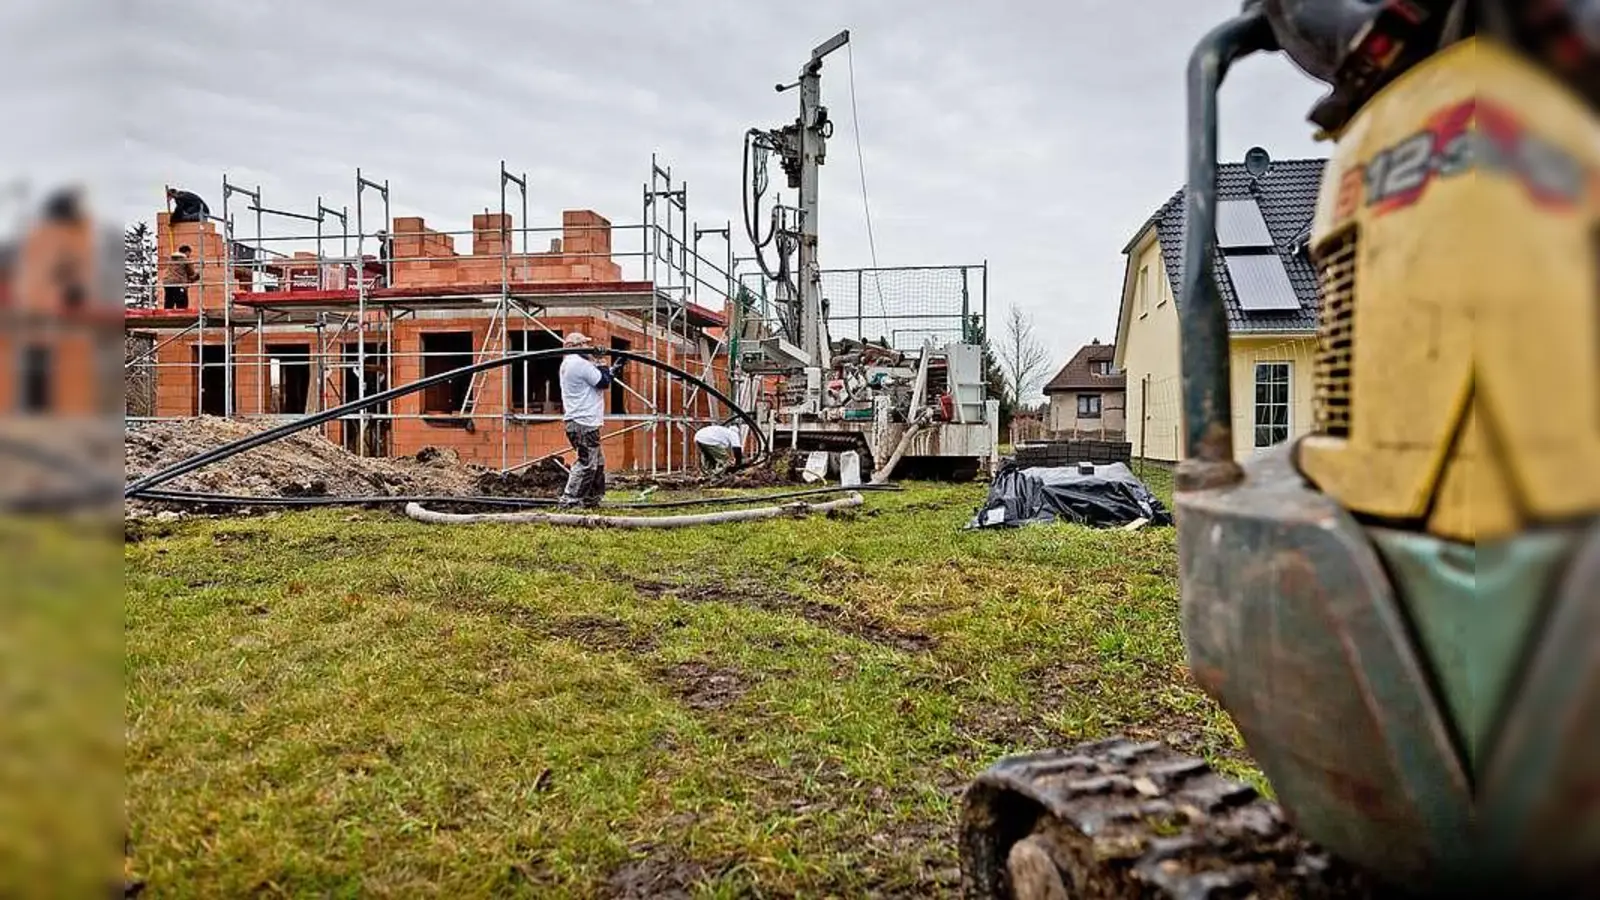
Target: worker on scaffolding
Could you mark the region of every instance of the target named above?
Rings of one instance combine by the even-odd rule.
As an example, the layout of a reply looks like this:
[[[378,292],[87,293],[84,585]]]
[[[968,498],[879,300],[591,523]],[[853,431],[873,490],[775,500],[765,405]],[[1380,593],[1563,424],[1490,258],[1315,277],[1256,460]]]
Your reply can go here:
[[[702,467],[709,475],[719,474],[743,463],[743,453],[744,435],[742,429],[720,424],[713,424],[702,427],[694,433],[694,441],[699,450]]]
[[[601,367],[594,362],[595,351],[592,340],[585,334],[575,331],[564,337],[563,346],[581,351],[564,356],[559,374],[566,437],[577,456],[558,505],[593,507],[598,506],[605,493],[605,465],[600,436],[606,392],[621,371],[624,361],[618,358],[608,367]]]
[[[200,196],[190,191],[168,188],[165,194],[171,206],[170,224],[203,222],[210,218],[210,211],[208,206]]]

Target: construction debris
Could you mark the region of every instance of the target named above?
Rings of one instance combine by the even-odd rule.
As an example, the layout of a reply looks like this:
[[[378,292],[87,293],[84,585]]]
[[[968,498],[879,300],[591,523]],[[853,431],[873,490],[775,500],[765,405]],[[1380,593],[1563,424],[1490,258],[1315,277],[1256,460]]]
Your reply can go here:
[[[314,431],[306,431],[221,461],[173,480],[162,487],[172,490],[262,496],[388,495],[411,494],[470,494],[477,491],[477,481],[484,470],[461,464],[453,452],[428,449],[414,457],[388,458],[358,457]],[[126,475],[131,481],[220,445],[264,430],[265,426],[213,417],[145,423],[129,428],[124,439]],[[134,499],[127,504],[128,516],[147,514],[163,506]]]

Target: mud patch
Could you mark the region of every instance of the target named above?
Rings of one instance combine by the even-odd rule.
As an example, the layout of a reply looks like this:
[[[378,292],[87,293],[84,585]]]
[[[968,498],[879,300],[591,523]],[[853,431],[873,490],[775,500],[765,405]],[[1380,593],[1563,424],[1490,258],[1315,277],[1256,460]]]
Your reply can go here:
[[[717,602],[756,608],[765,611],[797,616],[825,629],[907,652],[923,652],[935,646],[934,638],[922,633],[900,629],[853,609],[822,604],[753,580],[737,580],[724,583],[670,582],[635,579],[632,586],[641,595],[654,598],[670,595],[690,603]]]
[[[442,605],[457,611],[493,617],[504,621],[513,626],[547,638],[569,640],[592,652],[626,652],[642,654],[652,651],[657,645],[655,639],[647,634],[638,634],[626,623],[619,620],[596,616],[581,616],[570,618],[552,618],[539,611],[514,604],[487,600],[458,598]]]
[[[609,875],[601,892],[601,896],[618,900],[635,900],[639,898],[656,898],[660,900],[686,900],[691,897],[694,888],[708,880],[712,873],[703,865],[683,858],[671,850],[647,845],[634,850],[644,856],[621,865]]]
[[[674,692],[687,707],[699,711],[713,711],[727,708],[744,696],[749,687],[742,675],[732,670],[720,668],[696,661],[686,661],[659,669],[657,674],[672,686]]]
[[[618,620],[594,616],[584,616],[576,618],[548,621],[542,631],[546,636],[571,640],[588,650],[596,652],[612,652],[625,651],[642,654],[652,651],[656,645],[655,640],[647,635],[636,634],[627,624]]]

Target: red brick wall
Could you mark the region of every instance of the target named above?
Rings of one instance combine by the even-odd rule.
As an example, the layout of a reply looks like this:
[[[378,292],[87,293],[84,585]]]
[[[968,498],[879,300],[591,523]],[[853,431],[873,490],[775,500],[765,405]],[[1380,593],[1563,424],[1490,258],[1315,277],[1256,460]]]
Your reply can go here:
[[[496,369],[479,375],[476,410],[483,418],[475,419],[471,430],[450,423],[420,419],[423,394],[418,391],[392,403],[389,440],[389,455],[411,455],[428,446],[453,449],[466,461],[499,467],[501,463],[503,385],[509,380]],[[490,324],[487,318],[462,316],[445,318],[403,319],[395,322],[392,340],[394,386],[417,380],[423,373],[422,334],[436,332],[472,332],[475,358],[481,354]],[[196,336],[191,333],[157,350],[156,417],[189,417],[197,412]],[[261,345],[305,343],[316,353],[314,332],[267,333],[261,343],[253,333],[235,340],[234,392],[236,416],[262,414],[262,399],[269,400],[268,361],[258,356]],[[575,328],[590,336],[601,349],[608,348],[614,336],[631,342],[634,352],[650,352],[650,342],[642,329],[598,316],[542,317],[544,326],[563,334]],[[510,423],[508,441],[509,459],[512,463],[568,449],[561,422]],[[650,465],[651,438],[645,428],[639,428],[603,444],[610,470],[645,469]],[[345,348],[354,350],[357,342],[347,338],[329,349],[321,393],[324,409],[342,403],[343,373],[333,369]],[[682,432],[663,426],[655,438],[658,463],[665,465],[670,442],[672,460],[681,467]],[[623,380],[644,396],[649,396],[649,368],[634,364],[625,370]],[[643,415],[649,411],[643,399],[625,393],[624,414]],[[712,382],[728,393],[726,359],[714,366]],[[703,391],[692,404],[695,414],[709,417],[713,403]],[[697,354],[686,364],[681,354],[673,353],[671,362],[699,374],[701,363]],[[613,434],[636,422],[609,420],[602,433]],[[323,426],[329,440],[340,441],[342,422]],[[682,415],[682,393],[674,386],[672,413]],[[369,333],[368,344],[384,342],[384,333]],[[219,332],[207,335],[207,346],[218,345]],[[522,326],[514,318],[509,324],[514,332]],[[663,374],[661,384],[664,392],[671,383]],[[529,323],[529,330],[538,333],[544,330]]]
[[[500,283],[503,273],[512,282],[596,281],[601,282],[622,280],[621,266],[611,259],[611,222],[591,210],[570,210],[563,213],[563,235],[560,251],[510,254],[502,260],[503,242],[517,243],[512,217],[492,212],[473,216],[472,254],[458,255],[453,238],[427,227],[421,217],[403,217],[394,219],[394,250],[393,281],[395,287],[440,287],[456,285]]]
[[[170,283],[179,283],[171,262],[172,256],[182,245],[190,248],[188,258],[195,271],[198,282],[189,286],[188,309],[221,309],[227,285],[223,239],[213,222],[196,222],[172,223],[168,212],[157,213],[155,234],[157,258],[157,278],[156,303],[159,308],[163,303],[163,288]],[[234,291],[248,290],[252,280],[250,268],[236,266],[232,287]]]

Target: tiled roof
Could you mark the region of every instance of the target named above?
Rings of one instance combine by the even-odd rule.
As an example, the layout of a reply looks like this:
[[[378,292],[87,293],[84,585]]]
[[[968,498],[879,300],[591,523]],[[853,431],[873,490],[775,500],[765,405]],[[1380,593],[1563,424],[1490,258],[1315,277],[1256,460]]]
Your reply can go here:
[[[1092,362],[1110,362],[1114,359],[1115,345],[1096,342],[1082,347],[1043,389],[1046,394],[1068,391],[1095,390],[1108,391],[1121,391],[1126,389],[1126,375],[1123,371],[1110,375],[1097,374],[1089,367]]]
[[[1226,274],[1221,249],[1217,251],[1216,277],[1227,311],[1230,329],[1234,333],[1266,333],[1315,330],[1321,297],[1316,273],[1302,249],[1304,235],[1314,214],[1326,159],[1275,160],[1269,172],[1261,179],[1256,193],[1251,191],[1251,179],[1241,163],[1227,163],[1218,165],[1218,200],[1255,198],[1301,305],[1298,310],[1244,312]],[[1182,188],[1153,216],[1175,302],[1181,303],[1180,282],[1185,213],[1184,204],[1185,192]]]

